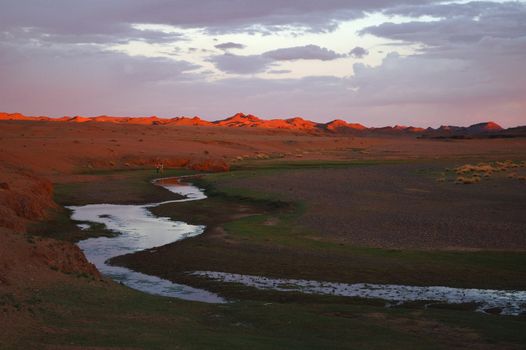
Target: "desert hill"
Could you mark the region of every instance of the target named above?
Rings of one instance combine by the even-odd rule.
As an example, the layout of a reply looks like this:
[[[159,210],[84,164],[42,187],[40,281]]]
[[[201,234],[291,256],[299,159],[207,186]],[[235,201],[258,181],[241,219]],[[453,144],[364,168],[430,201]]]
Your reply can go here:
[[[198,126],[213,127],[246,128],[277,129],[311,133],[325,132],[343,134],[362,134],[367,135],[371,134],[386,135],[414,135],[426,138],[461,138],[484,137],[515,137],[526,136],[525,127],[518,127],[505,129],[493,121],[478,123],[467,127],[444,125],[437,128],[424,128],[400,125],[380,127],[367,127],[358,123],[350,123],[344,120],[336,119],[327,123],[318,123],[298,117],[286,119],[274,119],[266,120],[250,114],[238,113],[228,118],[211,122],[197,116],[189,117],[160,118],[156,116],[146,117],[128,117],[106,116],[87,117],[81,116],[54,118],[43,116],[28,116],[18,113],[8,113],[0,112],[0,120],[33,121],[63,122],[70,123],[107,123],[122,124],[174,126]]]

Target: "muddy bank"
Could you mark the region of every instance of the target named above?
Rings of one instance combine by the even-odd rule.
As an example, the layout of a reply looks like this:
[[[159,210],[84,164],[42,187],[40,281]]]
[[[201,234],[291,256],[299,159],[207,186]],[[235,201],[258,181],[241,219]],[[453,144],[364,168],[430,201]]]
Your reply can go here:
[[[80,275],[100,280],[100,275],[96,268],[88,262],[78,247],[70,243],[47,238],[37,237],[27,233],[36,222],[47,219],[51,210],[55,210],[58,206],[53,200],[53,185],[47,180],[36,176],[27,170],[18,169],[4,165],[0,170],[0,291],[7,292],[19,291],[39,281],[39,283],[48,282],[56,278],[58,273],[62,273],[76,276]]]

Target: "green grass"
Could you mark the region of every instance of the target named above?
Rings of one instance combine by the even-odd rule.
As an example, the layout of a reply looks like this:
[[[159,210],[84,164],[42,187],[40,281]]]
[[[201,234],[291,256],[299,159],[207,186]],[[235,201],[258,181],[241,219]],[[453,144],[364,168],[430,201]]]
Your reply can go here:
[[[339,275],[344,279],[348,278],[350,282],[389,283],[427,285],[435,283],[455,287],[522,289],[526,289],[526,283],[523,278],[526,274],[526,254],[519,252],[482,251],[470,252],[429,251],[388,249],[360,247],[322,240],[312,239],[309,232],[298,226],[292,214],[280,215],[277,224],[273,226],[263,225],[272,216],[268,215],[251,216],[227,223],[223,226],[230,235],[241,241],[247,241],[270,245],[281,246],[296,250],[300,250],[315,256],[320,253],[340,255],[346,262],[339,267],[346,270]],[[361,280],[353,279],[353,275],[360,276]]]
[[[71,210],[62,207],[50,210],[46,219],[32,225],[28,229],[28,233],[31,235],[67,241],[74,242],[93,237],[113,237],[117,235],[117,233],[106,229],[105,225],[96,223],[82,222],[78,222],[71,219]],[[80,229],[77,225],[82,223],[91,225],[88,229],[84,230]]]
[[[274,160],[248,160],[237,163],[232,166],[232,171],[247,170],[291,170],[295,169],[344,168],[362,166],[368,166],[384,164],[396,164],[414,162],[417,160],[409,160],[405,159],[393,160],[344,160],[340,161],[336,160],[332,161],[328,160]]]
[[[161,175],[157,174],[155,169],[151,167],[139,168],[134,168],[132,169],[124,167],[126,168],[114,168],[86,169],[82,169],[77,172],[78,174],[87,175],[95,175],[99,176],[123,174],[127,176],[131,175],[140,177],[148,179],[153,179],[159,177],[163,177],[178,176],[195,174],[197,172],[191,169],[181,168],[165,168]]]
[[[526,344],[526,336],[520,331],[524,326],[524,318],[496,317],[470,312],[437,310],[417,311],[406,309],[386,309],[382,307],[365,305],[240,302],[223,305],[214,305],[176,300],[148,295],[117,286],[103,286],[92,283],[87,285],[63,285],[41,290],[31,304],[46,327],[45,331],[29,333],[12,348],[30,347],[31,345],[125,347],[152,349],[352,349],[360,348],[375,349],[449,349],[452,344],[463,345],[516,343]]]
[[[54,189],[55,201],[61,205],[80,205],[101,203],[124,204],[142,204],[172,199],[177,197],[176,195],[159,186],[152,186],[151,181],[156,178],[179,176],[193,174],[196,172],[185,169],[166,169],[163,174],[158,174],[152,170],[136,170],[128,171],[117,169],[110,171],[104,171],[94,172],[90,174],[97,177],[96,181],[90,180],[83,182],[77,182],[61,184],[55,184]]]

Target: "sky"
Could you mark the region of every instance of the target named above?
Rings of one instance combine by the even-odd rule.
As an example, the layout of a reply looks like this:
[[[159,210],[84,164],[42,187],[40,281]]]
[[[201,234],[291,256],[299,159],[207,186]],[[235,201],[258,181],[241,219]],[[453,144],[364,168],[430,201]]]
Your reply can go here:
[[[240,112],[255,114],[265,119],[301,116],[319,123],[339,119],[375,126],[402,124],[415,126],[466,125],[492,120],[506,127],[526,124],[526,1],[342,0],[89,0],[0,0],[0,111],[57,117],[68,115],[162,116],[199,116],[208,120],[217,120]]]

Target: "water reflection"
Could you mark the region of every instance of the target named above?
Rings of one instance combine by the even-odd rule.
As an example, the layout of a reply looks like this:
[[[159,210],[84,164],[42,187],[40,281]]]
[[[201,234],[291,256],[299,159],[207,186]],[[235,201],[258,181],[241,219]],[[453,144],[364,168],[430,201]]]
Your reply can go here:
[[[162,179],[155,182],[172,192],[185,196],[182,199],[144,205],[125,205],[99,204],[68,207],[73,211],[72,219],[78,221],[104,224],[107,229],[120,234],[114,237],[105,237],[91,238],[78,242],[78,246],[82,249],[88,260],[94,264],[102,274],[135,289],[148,293],[174,297],[189,300],[217,303],[225,302],[224,299],[213,293],[203,290],[179,284],[153,276],[137,272],[124,267],[113,266],[106,263],[110,258],[168,244],[186,238],[201,234],[204,230],[204,226],[189,225],[183,222],[172,221],[170,218],[153,216],[147,208],[154,207],[162,204],[205,199],[206,195],[198,188],[189,184],[180,182],[176,179]],[[85,229],[85,224],[81,224]]]

